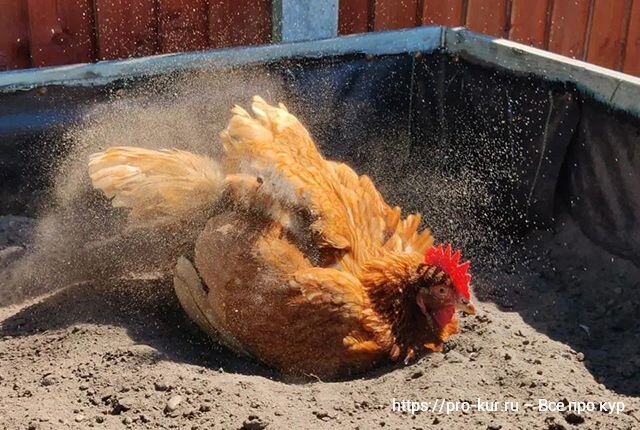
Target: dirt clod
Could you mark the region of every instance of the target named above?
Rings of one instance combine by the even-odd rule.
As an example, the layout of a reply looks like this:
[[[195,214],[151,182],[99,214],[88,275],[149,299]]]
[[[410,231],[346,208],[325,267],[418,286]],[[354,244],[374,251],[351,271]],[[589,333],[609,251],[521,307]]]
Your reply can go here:
[[[171,385],[163,381],[154,381],[154,389],[157,391],[167,391],[171,390]]]
[[[240,428],[242,430],[262,430],[268,427],[269,423],[263,420],[259,417],[254,415],[250,415],[247,420],[245,420]]]
[[[570,424],[576,425],[581,424],[585,422],[585,418],[581,415],[572,412],[569,413],[565,415],[565,420]]]
[[[180,405],[183,401],[183,397],[178,395],[171,397],[167,402],[164,409],[166,413],[171,413],[175,411]]]

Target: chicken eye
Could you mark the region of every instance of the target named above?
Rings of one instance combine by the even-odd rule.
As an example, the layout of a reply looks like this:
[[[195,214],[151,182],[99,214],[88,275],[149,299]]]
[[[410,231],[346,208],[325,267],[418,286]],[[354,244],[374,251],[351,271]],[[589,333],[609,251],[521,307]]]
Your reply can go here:
[[[444,286],[446,285],[438,284],[440,285],[436,285],[432,288],[433,294],[434,294],[440,298],[444,298],[447,294],[447,288]]]

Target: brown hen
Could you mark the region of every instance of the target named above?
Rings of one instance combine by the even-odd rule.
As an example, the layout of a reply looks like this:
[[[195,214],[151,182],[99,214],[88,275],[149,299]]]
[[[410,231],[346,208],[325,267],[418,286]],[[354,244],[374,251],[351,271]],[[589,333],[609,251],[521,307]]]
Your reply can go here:
[[[369,178],[357,175],[348,165],[323,159],[305,127],[282,105],[272,106],[255,96],[251,114],[236,105],[227,128],[221,134],[225,154],[220,161],[178,150],[152,150],[128,147],[114,147],[90,157],[89,172],[95,188],[102,190],[115,206],[130,208],[130,219],[135,225],[180,227],[198,219],[206,220],[195,244],[192,257],[179,257],[174,276],[176,293],[187,313],[202,329],[236,351],[250,355],[285,372],[334,377],[362,371],[389,359],[407,361],[425,350],[440,350],[443,342],[457,330],[456,309],[473,314],[466,263],[459,265],[460,253],[452,253],[450,247],[434,247],[429,230],[419,231],[420,214],[411,214],[402,220],[400,208],[388,206]]]

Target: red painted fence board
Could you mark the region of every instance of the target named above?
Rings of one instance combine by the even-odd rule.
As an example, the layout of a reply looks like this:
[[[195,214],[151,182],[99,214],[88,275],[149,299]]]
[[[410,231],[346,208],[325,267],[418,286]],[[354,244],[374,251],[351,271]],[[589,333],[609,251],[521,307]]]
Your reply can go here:
[[[622,54],[623,41],[626,37],[626,17],[631,5],[630,0],[595,0],[590,35],[588,42],[588,49],[586,60],[595,64],[610,68],[617,68],[621,62]]]
[[[160,51],[164,53],[201,50],[205,49],[208,45],[208,8],[206,0],[158,0],[158,17],[160,40]]]
[[[179,52],[231,46],[261,44],[271,42],[271,23],[272,0],[0,0],[0,70],[142,56],[165,52]],[[513,40],[640,76],[640,0],[339,0],[339,35],[428,25],[465,26],[474,31]]]
[[[253,0],[250,7],[236,0],[210,0],[208,12],[208,46],[213,48],[244,45],[264,44],[271,42],[271,0]]]
[[[373,28],[375,31],[382,30],[386,30],[413,27],[418,24],[418,0],[373,0],[374,7]]]
[[[95,0],[97,35],[97,59],[114,59],[152,55],[158,52],[157,12],[154,0]]]
[[[634,0],[630,14],[629,21],[629,28],[626,43],[626,48],[624,58],[623,72],[640,76],[640,0]]]
[[[93,6],[91,0],[27,0],[30,25],[31,49],[32,66],[46,66],[75,63],[90,62],[94,57],[94,37]]]
[[[548,46],[549,50],[574,58],[583,59],[585,54],[585,40],[587,33],[587,29],[590,12],[590,6],[591,0],[553,0],[553,8],[552,12]]]
[[[545,44],[546,28],[549,0],[539,0],[535,1],[527,0],[512,0],[510,19],[509,32],[508,37],[512,40],[539,48],[543,48]]]
[[[30,66],[29,42],[29,26],[27,6],[24,0],[0,0],[0,42],[0,71],[4,70],[20,68],[25,68]]]
[[[424,25],[432,25],[432,24],[449,26],[454,27],[464,25],[464,0],[423,0],[421,16],[421,23]]]
[[[370,13],[370,0],[343,0],[339,2],[339,34],[344,35],[356,33],[362,33],[368,31],[369,27]]]
[[[503,37],[506,29],[507,4],[507,0],[495,0],[491,1],[481,0],[468,0],[466,19],[466,26],[471,30],[498,37]]]

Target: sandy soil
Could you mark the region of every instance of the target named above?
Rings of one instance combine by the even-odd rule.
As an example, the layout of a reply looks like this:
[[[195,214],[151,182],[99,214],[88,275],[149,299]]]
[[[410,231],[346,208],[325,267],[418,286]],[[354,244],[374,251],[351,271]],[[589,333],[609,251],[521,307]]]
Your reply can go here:
[[[429,355],[409,366],[387,367],[356,379],[334,382],[292,379],[238,357],[206,338],[185,316],[176,300],[168,277],[83,282],[0,309],[0,429],[123,428],[237,429],[288,428],[537,429],[640,429],[640,337],[635,322],[640,314],[638,299],[630,295],[639,276],[638,268],[595,250],[568,219],[560,221],[555,233],[535,233],[528,238],[527,247],[542,257],[530,270],[514,263],[477,275],[476,287],[481,313],[463,319],[462,334],[447,343],[446,353]],[[29,219],[3,217],[1,221],[0,268],[5,274],[18,264],[28,240]],[[538,409],[540,399],[577,407],[573,402],[595,402],[596,411],[543,412]],[[393,401],[429,402],[429,411],[394,411]],[[503,411],[505,400],[518,405],[518,411]],[[600,402],[612,402],[613,411],[601,411]],[[480,402],[498,402],[497,411],[476,410],[495,407]]]

